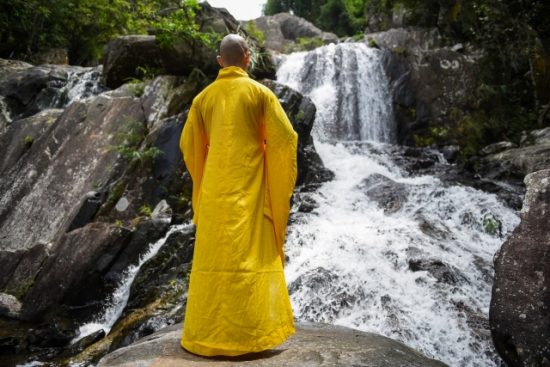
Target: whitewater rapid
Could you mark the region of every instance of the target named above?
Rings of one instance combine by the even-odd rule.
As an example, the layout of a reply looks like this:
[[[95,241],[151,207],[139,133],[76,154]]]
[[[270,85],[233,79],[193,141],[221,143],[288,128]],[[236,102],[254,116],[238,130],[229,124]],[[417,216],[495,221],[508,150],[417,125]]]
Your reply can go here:
[[[285,270],[295,316],[297,320],[325,322],[377,333],[399,340],[431,357],[441,360],[451,366],[498,366],[500,361],[491,343],[488,319],[493,270],[492,257],[519,221],[517,213],[500,202],[496,196],[461,185],[446,186],[436,177],[427,175],[417,176],[410,175],[395,163],[390,143],[395,141],[395,129],[388,84],[381,65],[381,52],[359,43],[322,46],[314,51],[290,54],[279,68],[277,80],[311,97],[318,110],[313,131],[315,147],[326,167],[335,173],[335,178],[308,195],[318,206],[309,213],[302,213],[293,208],[293,222],[289,225],[286,249],[289,259]],[[396,209],[387,211],[366,193],[387,181],[399,189],[402,199]]]

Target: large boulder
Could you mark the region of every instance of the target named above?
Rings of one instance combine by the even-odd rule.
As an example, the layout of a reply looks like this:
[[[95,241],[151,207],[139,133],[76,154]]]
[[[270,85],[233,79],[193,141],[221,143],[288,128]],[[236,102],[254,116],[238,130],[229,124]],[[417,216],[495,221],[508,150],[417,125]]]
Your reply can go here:
[[[490,145],[484,148],[480,152],[479,157],[472,158],[478,172],[482,175],[489,178],[503,180],[522,181],[526,175],[533,172],[550,168],[550,127],[523,133],[522,143],[519,147],[509,142],[501,142]]]
[[[496,349],[509,367],[530,366],[550,366],[550,232],[548,228],[548,214],[550,210],[550,168],[527,175],[525,179],[527,189],[521,213],[521,222],[498,252],[495,261],[495,281],[493,286],[490,310],[490,327]]]
[[[390,81],[393,104],[398,127],[398,142],[409,145],[431,143],[442,140],[446,143],[452,143],[447,136],[450,131],[456,131],[464,117],[464,113],[475,106],[474,91],[479,87],[478,66],[481,54],[475,52],[465,53],[463,47],[458,45],[452,47],[444,46],[437,29],[409,28],[399,28],[382,32],[367,34],[366,38],[370,44],[384,49],[383,65]],[[419,142],[416,135],[429,138]]]
[[[116,88],[134,78],[143,78],[143,70],[148,70],[156,74],[187,75],[195,68],[199,68],[210,77],[214,77],[219,69],[216,59],[216,50],[210,48],[204,43],[194,39],[179,39],[169,45],[160,45],[155,35],[131,35],[122,36],[111,41],[105,46],[103,65],[103,81],[109,88]],[[275,73],[275,68],[270,54],[243,30],[233,16],[224,9],[215,8],[204,2],[197,14],[200,31],[207,32],[214,32],[224,35],[230,33],[240,33],[248,39],[249,46],[257,59],[250,71],[255,78],[274,77]]]
[[[39,139],[34,142],[27,153],[12,167],[4,171],[0,185],[0,250],[19,250],[29,248],[37,243],[55,243],[69,227],[73,218],[78,212],[81,199],[87,194],[111,179],[115,163],[120,162],[120,157],[111,147],[121,143],[117,140],[117,136],[129,122],[139,122],[143,124],[145,120],[139,99],[131,97],[112,98],[103,95],[86,102],[75,102],[66,109]]]
[[[325,44],[338,42],[338,38],[335,34],[328,32],[324,32],[308,21],[300,17],[287,13],[280,13],[270,16],[263,16],[252,21],[260,31],[262,31],[265,37],[265,48],[280,52],[284,52],[300,38],[314,38],[318,39]]]
[[[296,367],[346,366],[393,367],[397,366],[418,367],[445,367],[443,363],[430,359],[401,343],[379,335],[337,326],[318,324],[298,324],[296,334],[292,336],[283,344],[267,351],[230,358],[219,357],[214,359],[201,357],[187,352],[180,346],[182,323],[166,328],[127,347],[114,351],[100,360],[98,367],[163,366],[236,366],[279,366]]]

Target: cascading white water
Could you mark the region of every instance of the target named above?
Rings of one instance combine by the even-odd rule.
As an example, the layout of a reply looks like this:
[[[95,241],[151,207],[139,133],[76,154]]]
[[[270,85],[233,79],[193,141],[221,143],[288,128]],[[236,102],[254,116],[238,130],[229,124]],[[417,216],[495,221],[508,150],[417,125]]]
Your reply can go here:
[[[103,329],[107,335],[115,323],[119,318],[127,304],[130,294],[130,290],[133,282],[143,264],[155,256],[165,243],[168,238],[175,232],[187,232],[193,230],[193,225],[189,223],[185,224],[172,226],[165,236],[149,246],[148,251],[140,257],[138,264],[129,266],[125,271],[123,276],[119,284],[104,307],[103,312],[95,317],[94,320],[80,326],[77,336],[72,340],[72,344],[87,336],[92,334],[97,331]]]
[[[310,51],[291,54],[280,67],[277,73],[278,80],[309,96],[315,101],[317,109],[317,120],[324,121],[315,125],[317,139],[323,141],[332,140],[368,140],[391,143],[395,141],[395,129],[387,78],[379,61],[378,51],[359,43],[347,43],[337,45],[333,44]]]
[[[311,196],[319,206],[310,213],[294,213],[294,222],[289,226],[286,249],[290,259],[285,269],[295,316],[299,320],[327,322],[378,333],[400,340],[430,356],[453,366],[497,366],[499,359],[492,347],[488,325],[488,313],[492,280],[492,258],[506,237],[520,221],[517,214],[499,201],[496,196],[463,186],[445,186],[438,178],[428,175],[412,177],[395,164],[390,154],[394,131],[388,85],[380,63],[380,52],[363,44],[350,43],[325,46],[312,51],[289,55],[278,71],[278,80],[311,97],[318,110],[313,134],[316,148],[326,166],[336,174],[334,180],[323,185]],[[388,213],[368,196],[368,191],[388,182],[392,184],[384,195],[400,195],[402,203]]]
[[[58,107],[65,107],[75,101],[84,100],[98,94],[106,90],[99,84],[102,71],[102,66],[94,67],[80,68],[80,71],[72,71],[68,73],[67,81],[65,86],[61,88],[54,101],[54,105],[59,104],[61,105]]]

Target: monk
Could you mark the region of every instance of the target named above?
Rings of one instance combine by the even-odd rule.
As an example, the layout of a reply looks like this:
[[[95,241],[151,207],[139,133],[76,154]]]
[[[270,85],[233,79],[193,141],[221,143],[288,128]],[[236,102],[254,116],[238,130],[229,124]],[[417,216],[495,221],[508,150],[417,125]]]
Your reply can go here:
[[[180,140],[180,145],[186,166],[191,175],[193,183],[192,197],[193,221],[196,226],[196,237],[181,344],[186,351],[205,356],[225,355],[233,356],[266,350],[282,343],[295,332],[292,311],[283,270],[284,262],[283,247],[292,194],[297,174],[297,135],[275,95],[265,86],[249,78],[247,71],[250,61],[249,49],[244,39],[231,33],[221,41],[217,60],[221,67],[217,79],[194,98]]]

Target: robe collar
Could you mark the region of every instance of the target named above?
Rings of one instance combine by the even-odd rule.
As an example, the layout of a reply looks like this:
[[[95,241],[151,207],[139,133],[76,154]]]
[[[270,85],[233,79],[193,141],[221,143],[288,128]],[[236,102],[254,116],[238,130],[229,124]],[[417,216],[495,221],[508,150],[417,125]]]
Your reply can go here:
[[[229,66],[224,68],[220,69],[218,74],[217,79],[227,78],[248,77],[249,77],[248,73],[244,70],[241,68],[237,66]]]

